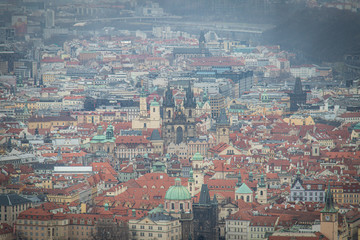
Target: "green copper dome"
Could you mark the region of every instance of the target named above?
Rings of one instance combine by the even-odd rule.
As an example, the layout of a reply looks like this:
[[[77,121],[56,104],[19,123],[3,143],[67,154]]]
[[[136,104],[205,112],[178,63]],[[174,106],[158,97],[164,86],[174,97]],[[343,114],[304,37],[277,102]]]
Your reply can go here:
[[[193,161],[202,161],[203,160],[203,156],[198,152],[197,153],[196,152],[192,158]]]
[[[150,106],[152,107],[155,106],[159,106],[159,104],[156,100],[156,97],[153,98],[155,99],[151,102]]]
[[[170,187],[167,191],[165,196],[165,200],[190,200],[191,198],[191,196],[187,188],[181,185],[181,180],[180,178],[176,178],[175,181],[175,185]]]

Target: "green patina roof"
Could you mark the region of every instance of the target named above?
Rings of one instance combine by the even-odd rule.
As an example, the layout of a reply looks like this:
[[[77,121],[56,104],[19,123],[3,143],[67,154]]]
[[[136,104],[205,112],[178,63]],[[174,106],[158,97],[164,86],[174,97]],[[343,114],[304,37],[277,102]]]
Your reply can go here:
[[[159,204],[159,206],[155,208],[148,212],[148,214],[153,214],[162,213],[166,213],[165,209],[164,211],[164,206],[161,204]]]
[[[105,135],[96,135],[92,138],[91,143],[104,142],[106,139]]]
[[[165,164],[159,161],[158,161],[154,163],[153,166],[165,166]]]
[[[203,160],[203,156],[198,152],[197,153],[196,152],[192,158],[193,161],[202,161]]]
[[[253,192],[245,183],[241,183],[243,184],[236,190],[236,193],[241,194],[252,194]]]
[[[360,122],[356,124],[353,128],[355,130],[360,130]]]
[[[165,196],[165,200],[190,200],[191,198],[191,196],[187,188],[181,185],[181,180],[180,178],[176,178],[175,181],[175,185],[170,187],[167,191]]]
[[[152,101],[150,105],[151,107],[155,106],[159,106],[159,103],[157,102],[155,96],[153,101]]]

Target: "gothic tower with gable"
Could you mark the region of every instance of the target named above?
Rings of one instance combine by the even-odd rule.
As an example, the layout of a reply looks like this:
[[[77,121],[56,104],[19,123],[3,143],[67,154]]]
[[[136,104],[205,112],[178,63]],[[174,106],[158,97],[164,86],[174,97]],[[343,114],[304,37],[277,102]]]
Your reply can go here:
[[[179,144],[186,141],[190,138],[196,137],[195,126],[195,116],[196,102],[189,82],[189,85],[186,91],[183,108],[180,106],[175,106],[174,97],[173,99],[172,91],[168,85],[163,104],[163,115],[162,136],[165,146],[167,146],[171,143]]]

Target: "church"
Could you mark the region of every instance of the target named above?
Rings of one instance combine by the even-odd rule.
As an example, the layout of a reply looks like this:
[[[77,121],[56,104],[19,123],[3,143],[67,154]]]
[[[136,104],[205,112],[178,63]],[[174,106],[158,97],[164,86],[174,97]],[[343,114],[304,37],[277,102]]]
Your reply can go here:
[[[148,99],[143,87],[141,94],[140,95],[140,116],[132,120],[132,129],[137,130],[141,130],[149,128],[152,129],[156,129],[160,128],[161,124],[160,109],[160,104],[156,101],[155,97],[154,99],[150,104],[150,113],[148,113],[147,103],[146,99]]]
[[[165,95],[163,103],[163,115],[162,136],[165,146],[167,146],[171,143],[179,144],[183,142],[187,142],[187,140],[196,136],[195,125],[196,101],[189,82],[188,88],[186,90],[185,98],[182,106],[176,106],[170,86],[168,85]]]

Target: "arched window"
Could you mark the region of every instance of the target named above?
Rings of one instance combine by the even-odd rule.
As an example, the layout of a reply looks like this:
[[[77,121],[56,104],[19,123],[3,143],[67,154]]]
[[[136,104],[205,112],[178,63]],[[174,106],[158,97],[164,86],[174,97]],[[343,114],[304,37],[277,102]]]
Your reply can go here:
[[[155,112],[155,108],[153,108],[153,112]]]
[[[260,191],[260,196],[263,196],[263,191]]]
[[[175,209],[175,207],[174,203],[171,203],[171,209]]]
[[[248,195],[246,198],[246,202],[250,202],[250,197]]]
[[[168,118],[171,118],[171,112],[172,111],[168,110]]]
[[[190,108],[189,113],[189,117],[192,117],[192,110]]]
[[[180,210],[183,210],[183,203],[180,203]]]

